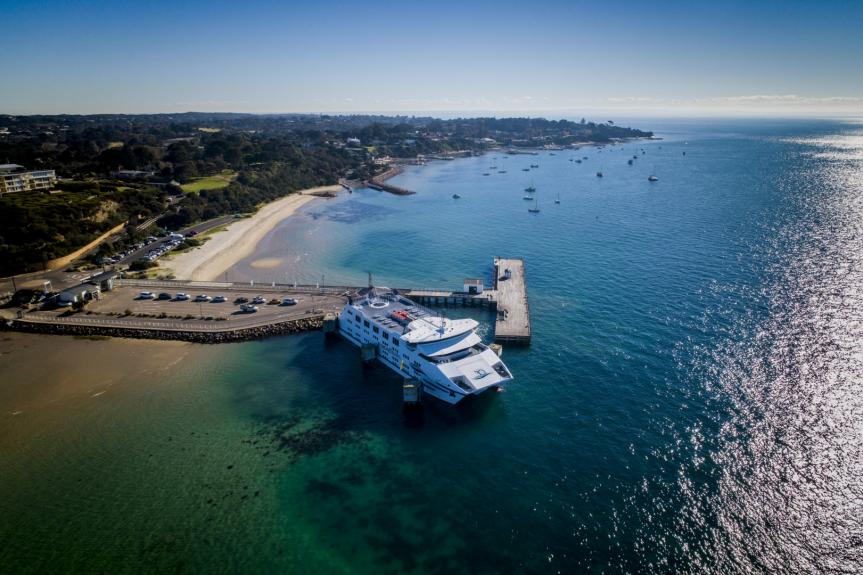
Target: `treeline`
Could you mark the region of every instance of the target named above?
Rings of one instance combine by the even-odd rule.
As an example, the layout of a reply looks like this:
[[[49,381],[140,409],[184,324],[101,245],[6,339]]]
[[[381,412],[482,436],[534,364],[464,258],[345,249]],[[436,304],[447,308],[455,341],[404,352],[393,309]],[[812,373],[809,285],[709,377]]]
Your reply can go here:
[[[208,219],[228,214],[254,211],[262,203],[269,202],[298,190],[332,184],[342,175],[370,170],[369,166],[358,166],[348,153],[331,150],[312,153],[297,149],[285,150],[281,151],[289,161],[268,161],[241,171],[235,181],[223,189],[203,190],[195,194],[187,194],[176,209],[159,220],[159,225],[168,229],[178,229],[200,220]]]
[[[61,193],[14,193],[0,197],[0,277],[40,268],[43,263],[74,251],[108,230],[124,222],[143,220],[162,213],[165,193],[150,187],[130,188],[117,187],[113,182],[63,182]]]

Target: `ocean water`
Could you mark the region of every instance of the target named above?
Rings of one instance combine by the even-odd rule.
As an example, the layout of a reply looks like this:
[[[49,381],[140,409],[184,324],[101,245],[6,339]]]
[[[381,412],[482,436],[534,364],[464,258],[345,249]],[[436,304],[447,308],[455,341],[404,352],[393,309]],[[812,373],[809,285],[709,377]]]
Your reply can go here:
[[[641,121],[634,125],[656,130],[663,140],[526,156],[495,154],[411,168],[392,182],[419,192],[407,198],[366,190],[309,206],[265,237],[256,254],[230,272],[232,279],[363,285],[371,272],[377,285],[456,288],[464,277],[490,277],[493,255],[525,257],[534,339],[530,348],[506,347],[503,358],[517,378],[505,392],[456,409],[428,403],[416,418],[401,413],[399,379],[381,366],[363,369],[352,346],[314,334],[200,349],[160,376],[160,391],[138,396],[152,374],[130,375],[106,407],[88,408],[91,397],[69,399],[73,424],[5,415],[0,422],[4,461],[15,473],[0,475],[0,560],[13,571],[177,571],[333,573],[850,573],[863,568],[863,124],[837,121]],[[490,338],[494,319],[488,311],[449,308],[447,315],[476,317]],[[540,213],[528,214],[523,188],[535,184]]]

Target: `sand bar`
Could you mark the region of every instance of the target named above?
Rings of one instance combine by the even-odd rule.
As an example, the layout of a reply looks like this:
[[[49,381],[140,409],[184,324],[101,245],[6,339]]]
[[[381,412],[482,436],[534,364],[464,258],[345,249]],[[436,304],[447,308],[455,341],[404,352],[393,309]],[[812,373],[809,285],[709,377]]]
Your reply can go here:
[[[302,206],[318,197],[312,194],[323,192],[337,192],[342,189],[339,184],[308,189],[290,195],[265,205],[252,217],[238,220],[230,225],[227,230],[213,235],[203,246],[178,255],[160,264],[160,270],[169,271],[178,279],[198,281],[218,280],[223,273],[239,261],[253,253],[256,246],[277,224],[293,214]]]

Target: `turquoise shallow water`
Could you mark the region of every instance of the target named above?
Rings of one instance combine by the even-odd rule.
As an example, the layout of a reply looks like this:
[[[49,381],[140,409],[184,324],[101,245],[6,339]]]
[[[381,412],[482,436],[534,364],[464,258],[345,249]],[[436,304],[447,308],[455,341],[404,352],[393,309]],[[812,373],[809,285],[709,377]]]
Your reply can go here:
[[[209,444],[220,465],[206,472],[176,456],[176,444],[153,452],[184,480],[176,498],[145,487],[146,502],[133,499],[123,542],[138,554],[143,544],[133,532],[159,529],[183,507],[190,527],[173,533],[171,546],[147,548],[154,565],[190,569],[352,573],[631,572],[852,572],[863,566],[863,533],[859,519],[863,489],[863,403],[859,389],[863,368],[863,127],[850,122],[665,122],[655,128],[664,140],[535,156],[490,155],[408,169],[394,183],[419,192],[403,198],[366,190],[313,205],[269,234],[254,257],[231,272],[234,279],[362,284],[371,270],[377,284],[454,287],[465,277],[489,276],[492,255],[525,257],[534,334],[530,349],[507,348],[503,356],[517,378],[506,392],[457,411],[429,404],[418,419],[401,414],[398,379],[383,367],[361,369],[354,348],[313,334],[224,347],[168,376],[176,385],[161,407],[126,405],[142,429],[169,421],[196,437],[210,430],[226,440]],[[92,564],[106,570],[128,569],[140,555],[104,554],[84,530],[65,534],[68,549],[88,548]],[[21,535],[35,517],[5,522],[5,560],[40,546]],[[217,489],[228,505],[213,513],[213,477],[226,482],[240,468],[259,495],[242,500],[242,485]],[[15,465],[63,473],[31,453],[14,453]],[[529,215],[522,189],[534,182],[542,212]],[[120,476],[101,505],[113,504],[133,479]],[[38,493],[16,481],[16,502],[31,503]],[[479,318],[489,336],[493,317],[488,312],[453,310]],[[260,258],[281,258],[282,266],[265,270],[251,266]],[[97,440],[87,433],[75,449],[89,455]],[[114,451],[103,460],[119,466],[130,456]],[[73,494],[94,495],[87,487],[60,483]],[[221,462],[239,458],[236,469],[221,470]]]

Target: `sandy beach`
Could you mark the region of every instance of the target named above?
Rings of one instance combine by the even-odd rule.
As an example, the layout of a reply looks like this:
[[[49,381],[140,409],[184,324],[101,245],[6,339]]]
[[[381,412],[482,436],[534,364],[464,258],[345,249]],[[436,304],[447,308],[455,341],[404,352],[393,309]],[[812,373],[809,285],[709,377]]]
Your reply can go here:
[[[257,245],[277,224],[293,214],[302,206],[318,197],[314,194],[325,192],[337,192],[342,189],[339,184],[308,189],[290,195],[265,205],[252,217],[238,220],[230,225],[226,231],[216,233],[202,246],[179,255],[160,263],[159,272],[164,273],[171,273],[178,279],[201,281],[216,280],[234,264],[252,253]]]

